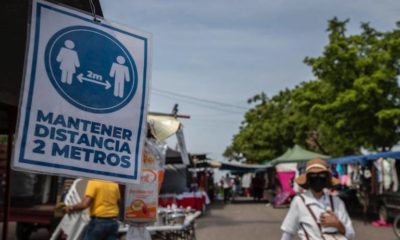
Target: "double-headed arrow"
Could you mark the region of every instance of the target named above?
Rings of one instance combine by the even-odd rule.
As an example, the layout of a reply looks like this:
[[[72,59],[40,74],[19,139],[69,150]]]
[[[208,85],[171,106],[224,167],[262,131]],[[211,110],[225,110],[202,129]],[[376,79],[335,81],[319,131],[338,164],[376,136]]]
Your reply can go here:
[[[77,78],[79,82],[83,83],[83,81],[86,81],[100,85],[106,86],[105,87],[106,90],[110,88],[111,86],[111,85],[107,80],[104,82],[102,82],[89,78],[83,76],[83,73],[82,73],[78,75]]]

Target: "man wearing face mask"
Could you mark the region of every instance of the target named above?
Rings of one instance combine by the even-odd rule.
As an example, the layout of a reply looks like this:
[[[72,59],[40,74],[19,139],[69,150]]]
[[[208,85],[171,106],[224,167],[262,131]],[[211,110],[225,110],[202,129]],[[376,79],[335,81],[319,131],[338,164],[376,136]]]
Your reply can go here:
[[[332,239],[343,240],[351,240],[355,238],[355,233],[352,224],[342,200],[336,196],[332,196],[324,192],[324,189],[328,189],[340,183],[339,180],[333,177],[330,169],[326,161],[319,159],[315,159],[307,162],[306,167],[306,172],[295,179],[295,182],[304,189],[307,190],[304,193],[300,194],[293,199],[291,203],[290,208],[281,226],[283,233],[281,240],[294,240],[296,234],[303,240],[328,240]]]

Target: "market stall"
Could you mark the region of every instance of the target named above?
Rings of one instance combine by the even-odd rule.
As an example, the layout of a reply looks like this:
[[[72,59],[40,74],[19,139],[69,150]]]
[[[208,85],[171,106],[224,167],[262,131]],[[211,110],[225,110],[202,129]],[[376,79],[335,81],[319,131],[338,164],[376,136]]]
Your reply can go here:
[[[197,211],[201,211],[201,212],[205,211],[206,205],[210,204],[210,200],[206,192],[204,191],[195,191],[193,192],[184,192],[180,194],[163,194],[159,196],[159,206],[162,207],[166,208],[170,207],[174,205],[179,207],[182,208],[188,209],[193,209]]]
[[[285,153],[278,157],[270,161],[264,163],[274,166],[275,170],[275,174],[279,182],[280,189],[276,189],[273,205],[278,206],[289,203],[291,199],[299,190],[297,185],[292,180],[299,175],[308,160],[319,158],[325,160],[330,158],[330,156],[314,152],[307,150],[296,144],[293,148],[289,148]]]
[[[394,218],[400,211],[398,204],[400,203],[399,184],[400,162],[400,152],[396,151],[384,152],[362,155],[343,156],[338,158],[330,159],[329,162],[341,181],[341,187],[339,193],[341,197],[346,203],[351,212],[359,211],[363,213],[366,220],[368,214],[378,215],[379,219],[373,223],[376,225],[385,225],[389,220]]]
[[[159,213],[159,217],[160,221],[154,224],[146,226],[146,230],[151,234],[152,239],[158,239],[163,240],[176,239],[189,240],[196,239],[195,226],[195,222],[197,218],[201,215],[201,211],[192,212],[188,212],[184,213],[177,211],[165,209],[160,209]],[[128,232],[128,225],[121,223],[118,231],[120,236],[125,236]]]
[[[190,161],[190,165],[183,164],[180,152],[169,148],[168,147],[166,155],[165,176],[161,189],[159,199],[159,205],[162,207],[172,206],[172,204],[185,208],[189,207],[200,211],[204,211],[210,202],[208,190],[212,188],[208,183],[212,175],[205,175],[207,171],[202,164],[201,168],[193,167],[196,166],[194,159],[202,159],[206,157],[198,154],[189,154]]]

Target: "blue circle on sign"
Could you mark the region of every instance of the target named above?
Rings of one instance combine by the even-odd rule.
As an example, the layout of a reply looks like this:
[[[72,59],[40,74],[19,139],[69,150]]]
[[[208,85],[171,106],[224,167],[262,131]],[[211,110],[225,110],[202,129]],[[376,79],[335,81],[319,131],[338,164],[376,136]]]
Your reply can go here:
[[[105,32],[94,28],[83,26],[74,26],[60,30],[51,37],[47,44],[45,51],[45,67],[51,83],[60,95],[70,103],[82,110],[94,113],[108,113],[116,111],[128,104],[135,94],[137,87],[137,70],[134,60],[128,51],[116,38]]]

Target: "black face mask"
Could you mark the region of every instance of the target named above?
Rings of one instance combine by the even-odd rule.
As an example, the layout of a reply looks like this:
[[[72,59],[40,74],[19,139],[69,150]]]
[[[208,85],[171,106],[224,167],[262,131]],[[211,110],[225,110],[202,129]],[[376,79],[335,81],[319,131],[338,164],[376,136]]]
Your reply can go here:
[[[316,174],[314,177],[312,173],[311,177],[309,174],[308,179],[308,184],[309,188],[316,192],[320,192],[325,188],[328,186],[328,176],[325,174]]]

